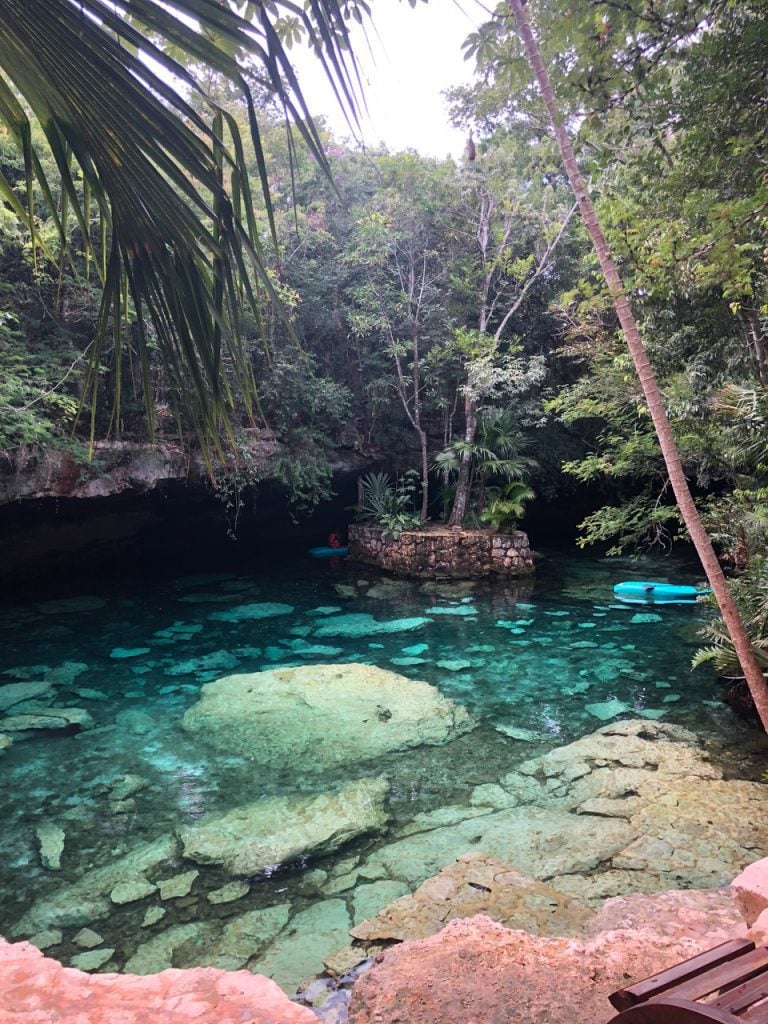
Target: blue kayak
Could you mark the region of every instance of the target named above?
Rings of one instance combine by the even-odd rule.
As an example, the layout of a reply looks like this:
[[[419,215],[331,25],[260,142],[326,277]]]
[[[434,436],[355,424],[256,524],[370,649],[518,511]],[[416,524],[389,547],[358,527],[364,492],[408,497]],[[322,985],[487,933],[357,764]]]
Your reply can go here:
[[[347,555],[349,550],[348,547],[330,547],[322,546],[309,549],[310,555],[315,558],[320,558],[343,557]]]
[[[710,594],[711,590],[685,585],[676,585],[667,583],[644,581],[627,581],[615,585],[613,589],[615,598],[626,603],[693,603],[700,596]]]

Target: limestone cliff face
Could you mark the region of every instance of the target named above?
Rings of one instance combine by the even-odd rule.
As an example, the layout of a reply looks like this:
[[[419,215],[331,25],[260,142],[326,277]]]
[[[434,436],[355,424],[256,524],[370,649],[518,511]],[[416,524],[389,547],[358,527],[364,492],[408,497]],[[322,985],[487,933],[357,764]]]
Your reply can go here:
[[[66,452],[47,450],[29,446],[0,454],[0,506],[18,501],[49,498],[102,498],[125,493],[143,494],[169,483],[204,483],[209,476],[208,468],[200,452],[191,453],[177,442],[168,440],[149,443],[126,441],[104,441],[96,443],[91,463],[82,463]],[[249,464],[266,480],[278,455],[287,453],[285,446],[273,437],[252,429],[244,434]],[[365,469],[369,460],[349,448],[328,452],[329,470],[333,472],[351,472]]]
[[[114,441],[96,443],[91,464],[83,464],[65,452],[26,448],[7,453],[0,461],[0,505],[22,500],[48,498],[93,498],[106,497],[129,491],[143,493],[171,481],[202,481],[208,473],[200,453],[191,455],[178,444],[163,441],[156,444]],[[270,460],[281,450],[280,443],[271,438],[259,437],[255,435],[248,443],[256,464],[267,474]]]

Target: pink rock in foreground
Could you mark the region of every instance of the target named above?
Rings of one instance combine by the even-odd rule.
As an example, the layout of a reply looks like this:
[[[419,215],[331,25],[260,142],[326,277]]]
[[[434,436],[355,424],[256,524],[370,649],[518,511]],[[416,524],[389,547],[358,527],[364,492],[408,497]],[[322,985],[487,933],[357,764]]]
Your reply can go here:
[[[752,926],[760,916],[768,907],[768,858],[763,858],[747,866],[731,883],[738,904],[748,926]]]
[[[386,951],[376,965],[355,984],[350,1007],[350,1024],[510,1024],[511,1020],[535,1024],[605,1024],[615,1013],[607,998],[614,991],[711,947],[724,937],[718,933],[716,940],[705,931],[689,939],[641,926],[632,929],[603,931],[589,939],[536,937],[521,931],[509,930],[485,916],[453,921],[440,932],[424,940],[403,943]]]
[[[158,974],[145,976],[110,974],[92,975],[60,965],[26,942],[11,944],[0,938],[0,1024],[170,1024],[317,1024],[317,1019],[311,1011],[291,1002],[277,985],[267,978],[244,971],[226,972],[211,968],[183,970],[169,969]]]

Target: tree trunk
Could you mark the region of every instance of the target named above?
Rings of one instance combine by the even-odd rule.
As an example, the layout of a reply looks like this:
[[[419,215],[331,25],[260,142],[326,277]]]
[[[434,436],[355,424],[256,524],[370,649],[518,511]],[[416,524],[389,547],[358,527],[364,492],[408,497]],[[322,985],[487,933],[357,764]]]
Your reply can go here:
[[[747,314],[740,318],[745,327],[751,350],[755,361],[757,378],[764,387],[768,385],[768,356],[766,352],[766,340],[761,328],[755,311],[750,310]]]
[[[421,447],[422,469],[422,504],[420,516],[422,522],[427,522],[429,513],[429,470],[428,447],[428,441],[426,432],[420,428],[419,435]]]
[[[661,395],[621,280],[599,223],[584,180],[578,168],[572,146],[560,119],[551,85],[524,9],[524,0],[507,0],[515,16],[529,62],[537,79],[571,185],[595,249],[644,392],[679,509],[715,597],[730,636],[764,729],[768,732],[768,688],[714,549],[693,501]]]
[[[421,423],[420,381],[418,337],[414,335],[413,342],[414,352],[413,375],[413,410],[411,410],[406,389],[406,384],[399,356],[396,352],[394,356],[397,374],[397,391],[407,417],[420,439],[421,460],[422,466],[421,470],[422,504],[420,514],[421,522],[426,522],[428,518],[429,498],[429,473],[428,450],[428,436]]]
[[[461,456],[453,506],[449,520],[449,527],[462,527],[469,502],[471,479],[471,457],[468,451],[464,451]],[[474,444],[477,431],[477,411],[474,401],[469,397],[465,397],[465,442],[469,445]]]

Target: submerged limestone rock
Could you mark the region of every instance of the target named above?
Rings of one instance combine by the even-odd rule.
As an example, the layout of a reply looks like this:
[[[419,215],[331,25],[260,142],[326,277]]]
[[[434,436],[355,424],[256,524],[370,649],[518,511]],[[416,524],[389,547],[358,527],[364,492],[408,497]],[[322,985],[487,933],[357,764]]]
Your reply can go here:
[[[679,727],[639,719],[602,727],[597,733],[524,762],[497,783],[478,786],[473,792],[470,807],[441,808],[440,813],[418,816],[355,868],[356,876],[368,880],[396,879],[414,887],[469,850],[495,857],[577,899],[592,903],[610,896],[637,891],[658,892],[671,887],[706,887],[723,885],[754,857],[754,851],[768,848],[768,803],[764,784],[723,778],[698,745],[696,736]]]
[[[212,942],[205,962],[216,968],[227,970],[237,970],[245,965],[251,960],[279,934],[288,922],[291,909],[290,903],[284,903],[249,912],[229,921],[219,936]]]
[[[200,701],[187,711],[182,722],[184,730],[224,751],[244,755],[256,763],[277,771],[301,765],[304,771],[321,771],[330,766],[372,760],[388,752],[426,744],[439,745],[470,730],[475,726],[465,709],[441,695],[435,687],[371,665],[353,664],[276,668],[256,673],[230,676],[203,686]]]
[[[478,612],[477,608],[471,605],[461,605],[459,606],[435,606],[426,609],[426,615],[451,615],[464,617],[471,616],[476,616]]]
[[[50,929],[31,936],[29,940],[30,944],[42,950],[58,945],[63,941],[63,933],[57,929]]]
[[[69,687],[81,675],[87,671],[89,667],[87,663],[66,661],[48,671],[45,676],[45,682],[53,686]]]
[[[344,615],[336,615],[315,630],[315,635],[319,637],[340,637],[359,638],[387,633],[408,632],[420,628],[430,622],[429,618],[422,616],[379,621],[369,614],[363,613],[351,613]]]
[[[179,898],[186,896],[190,893],[193,885],[199,874],[198,870],[193,869],[186,872],[178,874],[169,878],[158,881],[159,896],[162,901]]]
[[[158,923],[166,916],[167,911],[163,908],[155,906],[147,909],[147,910],[141,923],[141,928],[150,927]]]
[[[85,928],[79,931],[73,938],[74,944],[83,949],[92,949],[101,945],[104,941],[103,937],[91,929]]]
[[[103,948],[92,950],[78,954],[72,957],[70,962],[73,967],[86,972],[95,971],[108,962],[115,952],[115,948]]]
[[[24,701],[37,698],[48,692],[53,684],[47,681],[35,682],[29,681],[23,682],[0,684],[0,711],[4,711],[11,707]]]
[[[127,962],[124,969],[124,974],[150,975],[174,966],[174,957],[179,954],[181,963],[190,964],[201,953],[208,948],[208,943],[215,933],[217,927],[213,924],[195,921],[174,926],[154,936],[146,942],[140,944]]]
[[[110,784],[110,800],[115,801],[123,801],[144,789],[149,785],[148,780],[141,776],[130,773],[125,773]]]
[[[346,905],[343,900],[333,899],[316,904],[292,918],[291,927],[278,937],[257,959],[253,965],[253,969],[277,982],[287,992],[293,992],[304,978],[321,970],[323,959],[331,952],[348,943],[348,933],[351,923]]]
[[[236,901],[249,893],[250,889],[250,883],[240,880],[236,880],[228,883],[218,889],[210,891],[206,894],[206,899],[213,904],[222,904]]]
[[[61,827],[51,822],[42,822],[36,826],[35,832],[40,848],[40,858],[42,865],[50,870],[61,870],[61,856],[63,851],[65,839],[65,832]]]
[[[144,876],[147,872],[175,856],[177,851],[177,841],[172,835],[166,834],[153,841],[141,844],[122,856],[88,872],[76,882],[64,886],[53,893],[37,900],[12,929],[12,935],[27,935],[54,927],[81,927],[109,917],[114,907],[110,899],[110,893],[119,883]]]
[[[409,894],[409,889],[403,882],[385,881],[357,885],[352,896],[355,925],[360,925],[369,918],[373,917],[394,901]]]
[[[188,675],[198,672],[209,671],[226,672],[236,668],[238,664],[238,658],[234,656],[227,650],[219,650],[206,655],[178,662],[165,669],[165,675],[173,677]]]
[[[209,620],[235,623],[262,619],[289,614],[294,610],[293,606],[283,603],[265,602],[235,606],[224,611],[214,612],[208,616]]]
[[[86,710],[79,708],[40,708],[32,712],[21,714],[9,714],[0,721],[0,730],[7,733],[15,733],[45,731],[70,731],[90,729],[94,727],[94,720]]]
[[[563,874],[580,874],[592,872],[603,862],[624,849],[638,834],[626,821],[574,815],[561,809],[530,806],[484,813],[479,808],[466,808],[466,818],[453,823],[430,828],[425,820],[422,831],[411,833],[375,851],[361,865],[360,876],[373,880],[388,878],[401,880],[413,888],[466,852],[476,850],[507,863],[514,863],[522,873],[544,880]]]
[[[383,805],[390,786],[385,778],[357,781],[338,791],[309,797],[299,796],[267,798],[209,818],[201,824],[182,829],[179,834],[183,844],[185,856],[201,864],[221,864],[230,874],[249,876],[309,854],[321,855],[332,852],[360,834],[382,831],[387,819]]]

